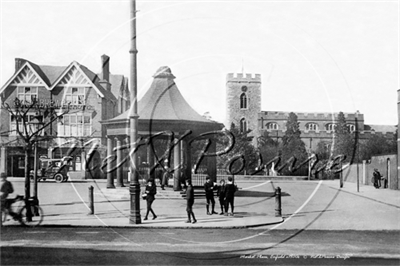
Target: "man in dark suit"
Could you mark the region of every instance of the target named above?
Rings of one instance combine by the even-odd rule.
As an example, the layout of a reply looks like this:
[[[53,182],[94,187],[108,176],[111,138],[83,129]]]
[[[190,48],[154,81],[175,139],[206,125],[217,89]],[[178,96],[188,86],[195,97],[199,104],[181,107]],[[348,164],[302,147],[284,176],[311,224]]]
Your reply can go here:
[[[187,180],[186,198],[187,202],[187,207],[186,212],[187,210],[188,220],[187,219],[186,223],[196,223],[197,221],[195,218],[192,207],[193,207],[194,201],[194,192],[193,187],[191,183],[191,180]],[[191,219],[192,217],[193,219],[193,220]]]
[[[204,186],[206,197],[207,204],[206,205],[207,213],[208,215],[217,214],[214,209],[215,209],[214,190],[214,185],[209,176],[207,174],[206,179],[206,181],[204,185]],[[209,211],[209,207],[211,201],[212,208],[212,212]]]

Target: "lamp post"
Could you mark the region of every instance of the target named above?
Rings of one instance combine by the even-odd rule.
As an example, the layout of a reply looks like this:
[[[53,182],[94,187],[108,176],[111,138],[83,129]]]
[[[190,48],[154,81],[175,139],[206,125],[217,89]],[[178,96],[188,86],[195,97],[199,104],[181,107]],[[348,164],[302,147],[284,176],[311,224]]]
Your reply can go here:
[[[130,118],[129,116],[130,124],[130,147],[131,151],[136,148],[137,144],[136,142],[138,138],[138,119],[139,117],[137,113],[137,63],[136,56],[137,58],[136,37],[136,0],[131,0],[130,3],[131,36],[131,46],[129,51],[130,55],[130,79],[131,101]],[[141,224],[140,209],[140,185],[138,179],[139,178],[137,170],[137,156],[136,152],[132,152],[130,159],[130,185],[129,189],[130,193],[130,212],[129,223],[134,224]]]
[[[308,180],[312,179],[311,178],[311,160],[309,160],[308,163]],[[312,137],[310,137],[310,141],[309,152],[309,158],[311,157],[312,151]]]
[[[356,146],[357,162],[357,192],[359,192],[359,137],[358,120],[358,113],[357,111],[355,118],[355,132],[356,136],[355,137]]]
[[[36,204],[39,205],[38,195],[38,191],[37,168],[38,160],[37,162],[38,156],[38,148],[40,136],[35,136],[35,141],[33,145],[34,151],[34,175],[33,173],[34,178],[33,183],[34,181],[33,188],[33,196]],[[39,120],[40,115],[36,116],[35,116],[33,120],[29,122],[30,131],[32,132],[36,132],[43,124],[43,122]]]

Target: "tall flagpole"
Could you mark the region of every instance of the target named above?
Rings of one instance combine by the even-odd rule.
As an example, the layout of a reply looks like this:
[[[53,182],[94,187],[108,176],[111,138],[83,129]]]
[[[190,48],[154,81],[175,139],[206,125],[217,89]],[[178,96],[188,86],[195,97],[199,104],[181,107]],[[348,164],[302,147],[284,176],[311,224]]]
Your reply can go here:
[[[130,150],[133,151],[137,145],[138,133],[138,120],[139,116],[137,113],[137,58],[136,37],[136,0],[131,0],[130,3],[131,36],[130,61],[130,78],[131,108],[129,120],[130,120]],[[129,189],[130,193],[130,213],[129,224],[141,224],[140,207],[140,185],[138,180],[137,161],[138,163],[136,152],[134,153],[130,153],[130,185]]]

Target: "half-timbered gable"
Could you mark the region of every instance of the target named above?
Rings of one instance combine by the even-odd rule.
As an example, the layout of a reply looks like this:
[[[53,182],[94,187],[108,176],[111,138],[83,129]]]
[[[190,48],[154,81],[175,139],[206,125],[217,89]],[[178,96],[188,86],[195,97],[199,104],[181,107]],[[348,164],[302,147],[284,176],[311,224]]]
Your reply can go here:
[[[122,93],[124,89],[126,78],[121,76],[122,81],[115,90],[109,79],[109,65],[107,64],[101,75],[97,75],[89,69],[75,61],[67,66],[47,66],[37,65],[24,59],[17,58],[15,62],[15,74],[0,88],[0,105],[7,102],[11,107],[16,97],[26,104],[37,99],[37,108],[51,107],[52,111],[60,113],[68,112],[43,131],[43,135],[49,136],[51,141],[47,143],[46,151],[42,155],[54,157],[64,156],[68,149],[68,143],[85,140],[93,140],[100,141],[105,145],[105,130],[99,122],[118,116],[118,95],[114,96],[113,92]],[[4,154],[12,155],[11,161],[5,162],[7,156],[0,156],[0,162],[3,167],[2,171],[6,171],[11,176],[18,176],[23,174],[23,170],[16,167],[23,158],[16,141],[13,146],[9,145],[10,140],[17,138],[16,129],[19,124],[17,119],[4,109],[0,109],[0,146],[7,150]],[[80,150],[72,154],[73,160],[70,171],[84,171],[82,162],[84,158]],[[28,119],[40,118],[33,108],[31,113],[26,114]],[[103,55],[101,60],[109,62],[109,57]],[[98,150],[97,161],[101,157],[102,152]],[[3,165],[7,165],[6,170]]]

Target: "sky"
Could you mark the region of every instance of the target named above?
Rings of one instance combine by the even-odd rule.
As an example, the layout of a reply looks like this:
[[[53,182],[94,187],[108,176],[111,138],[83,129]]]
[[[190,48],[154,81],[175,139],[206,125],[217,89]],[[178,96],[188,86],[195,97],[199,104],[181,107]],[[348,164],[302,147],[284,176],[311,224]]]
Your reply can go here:
[[[149,88],[157,69],[162,66],[169,66],[176,77],[175,81],[184,98],[199,114],[210,113],[213,120],[225,122],[226,74],[231,73],[244,73],[261,74],[262,86],[262,111],[325,112],[362,112],[366,124],[397,125],[397,91],[399,87],[399,1],[266,1],[196,1],[192,0],[176,1],[161,0],[157,1],[137,0],[138,96],[139,100]],[[130,23],[129,18],[129,1],[70,0],[36,1],[0,0],[0,85],[4,85],[14,72],[14,58],[23,58],[40,65],[68,66],[73,60],[83,64],[96,73],[100,72],[101,64],[100,57],[104,54],[110,56],[110,73],[129,76]]]

